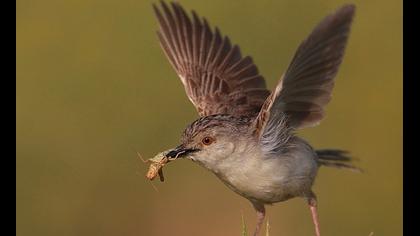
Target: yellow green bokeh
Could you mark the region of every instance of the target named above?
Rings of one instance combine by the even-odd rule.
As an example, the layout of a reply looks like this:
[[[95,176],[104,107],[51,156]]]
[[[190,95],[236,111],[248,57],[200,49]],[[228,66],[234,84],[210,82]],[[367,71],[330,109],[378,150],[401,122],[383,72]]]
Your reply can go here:
[[[180,82],[161,50],[155,33],[157,28],[151,5],[155,1],[65,0],[17,0],[16,50],[17,78],[16,114],[17,118],[17,187],[17,235],[65,236],[72,235],[240,235],[242,229],[241,214],[249,229],[253,229],[255,217],[253,209],[248,201],[232,192],[210,173],[190,161],[185,160],[174,162],[166,167],[166,183],[156,182],[158,193],[144,177],[146,167],[136,155],[136,150],[147,158],[178,144],[181,133],[188,123],[197,118],[197,114],[187,98]],[[327,116],[320,126],[298,132],[317,148],[337,148],[349,150],[360,160],[356,163],[366,171],[362,174],[342,170],[322,168],[314,188],[319,200],[321,230],[324,235],[367,236],[373,231],[374,235],[389,236],[402,235],[402,2],[397,0],[383,1],[359,1],[352,1],[357,7],[354,23],[343,63],[338,74],[332,100],[327,109]],[[182,0],[181,4],[188,10],[194,9],[231,38],[232,42],[240,45],[243,53],[251,55],[265,78],[269,87],[273,88],[286,68],[297,46],[323,17],[347,1],[337,0],[315,1],[292,0],[236,1],[206,1]],[[303,199],[294,199],[266,208],[270,221],[270,235],[313,235],[314,231],[309,211]]]

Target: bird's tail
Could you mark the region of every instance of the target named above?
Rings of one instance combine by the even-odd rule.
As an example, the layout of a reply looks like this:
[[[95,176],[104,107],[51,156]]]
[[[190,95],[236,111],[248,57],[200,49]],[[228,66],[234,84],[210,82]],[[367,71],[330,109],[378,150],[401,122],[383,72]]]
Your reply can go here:
[[[323,149],[319,150],[315,150],[318,157],[318,164],[324,166],[339,168],[349,169],[355,171],[361,172],[363,171],[359,168],[354,166],[350,163],[353,159],[353,158],[349,156],[347,151],[335,149]]]

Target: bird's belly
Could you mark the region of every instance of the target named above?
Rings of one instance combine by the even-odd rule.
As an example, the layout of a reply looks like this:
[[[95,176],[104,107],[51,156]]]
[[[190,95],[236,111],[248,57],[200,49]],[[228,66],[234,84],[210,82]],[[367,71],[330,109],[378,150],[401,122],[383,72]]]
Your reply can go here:
[[[273,185],[269,186],[265,185],[264,186],[260,185],[254,181],[247,184],[238,183],[233,181],[224,181],[227,186],[232,190],[242,196],[248,199],[252,200],[256,200],[260,202],[267,203],[272,203],[284,201],[296,196],[296,195],[286,190],[285,189],[285,185],[280,184],[278,185]]]
[[[297,196],[303,196],[310,191],[317,168],[315,162],[309,162],[296,168],[294,165],[296,163],[286,162],[284,163],[276,159],[265,161],[264,162],[254,163],[250,162],[240,168],[231,171],[227,174],[219,177],[231,189],[242,196],[251,200],[255,200],[266,203],[271,203],[284,201]]]

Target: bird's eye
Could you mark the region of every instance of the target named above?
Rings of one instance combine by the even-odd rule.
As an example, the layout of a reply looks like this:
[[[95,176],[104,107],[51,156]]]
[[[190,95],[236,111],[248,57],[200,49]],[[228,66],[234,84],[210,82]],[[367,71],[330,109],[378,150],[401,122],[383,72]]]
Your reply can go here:
[[[210,137],[206,137],[202,139],[202,143],[205,145],[211,145],[209,144],[213,143],[214,139]]]

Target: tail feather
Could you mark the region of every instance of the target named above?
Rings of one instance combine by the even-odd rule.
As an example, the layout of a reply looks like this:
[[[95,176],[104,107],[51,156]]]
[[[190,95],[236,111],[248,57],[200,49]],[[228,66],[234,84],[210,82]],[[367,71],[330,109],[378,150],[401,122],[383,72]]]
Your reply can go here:
[[[319,165],[328,166],[328,167],[343,168],[353,170],[355,171],[362,172],[361,168],[356,167],[349,163],[354,159],[350,155],[349,157],[349,152],[344,150],[332,149],[323,149],[321,150],[316,150],[316,153],[318,157],[318,161]]]

